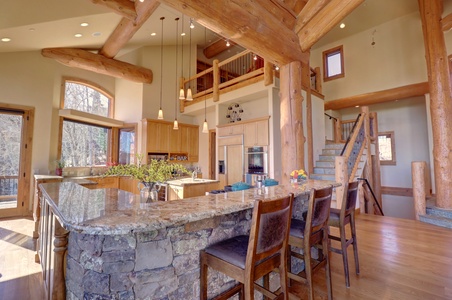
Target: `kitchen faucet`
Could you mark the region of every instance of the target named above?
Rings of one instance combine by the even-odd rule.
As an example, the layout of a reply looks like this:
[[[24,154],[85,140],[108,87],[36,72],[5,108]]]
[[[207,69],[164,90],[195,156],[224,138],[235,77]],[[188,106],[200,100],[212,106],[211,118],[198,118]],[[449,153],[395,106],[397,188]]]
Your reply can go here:
[[[192,173],[192,178],[194,181],[197,177],[197,170],[195,169]]]

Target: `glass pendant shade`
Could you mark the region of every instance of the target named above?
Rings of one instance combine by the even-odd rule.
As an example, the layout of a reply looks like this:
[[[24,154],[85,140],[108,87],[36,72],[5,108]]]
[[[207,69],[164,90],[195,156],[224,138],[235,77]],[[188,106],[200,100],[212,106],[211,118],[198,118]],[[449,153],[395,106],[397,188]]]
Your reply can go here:
[[[185,100],[185,93],[183,88],[181,88],[179,94],[179,99],[181,100]]]
[[[193,101],[192,91],[191,88],[188,88],[187,91],[187,95],[185,100],[189,101]]]
[[[158,119],[163,119],[163,113],[162,108],[160,108],[158,114]]]
[[[178,124],[177,118],[176,120],[175,118],[173,125],[173,130],[178,130],[179,129]]]
[[[203,133],[207,133],[209,132],[208,125],[207,121],[205,120],[203,124],[202,134]]]

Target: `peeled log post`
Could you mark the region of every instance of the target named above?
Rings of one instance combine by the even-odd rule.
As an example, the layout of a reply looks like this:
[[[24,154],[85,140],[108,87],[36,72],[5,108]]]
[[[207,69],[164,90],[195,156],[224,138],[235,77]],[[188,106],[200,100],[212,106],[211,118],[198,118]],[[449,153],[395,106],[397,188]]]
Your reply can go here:
[[[425,181],[426,161],[420,162],[412,162],[412,176],[413,196],[415,212],[415,216],[416,220],[419,220],[419,215],[426,215],[426,198],[425,185]]]
[[[430,103],[431,121],[432,120],[434,171],[436,190],[436,206],[446,209],[452,209],[452,121],[451,117],[452,113],[452,101],[447,52],[441,25],[442,6],[443,0],[419,0],[419,6],[423,29],[426,56],[427,66],[429,77],[429,84],[431,100]]]
[[[349,177],[348,173],[347,160],[345,156],[336,156],[335,159],[335,181],[341,183],[341,186],[335,188],[336,194],[336,206],[337,208],[341,208],[342,202],[343,202],[344,190],[345,185],[349,182],[348,176]]]
[[[301,93],[302,89],[301,82],[301,62],[292,62],[281,67],[280,72],[280,110],[281,112],[280,121],[282,156],[282,181],[288,183],[290,178],[290,174],[292,170],[304,168],[304,146],[305,138],[303,134],[302,111],[302,103],[303,99]]]

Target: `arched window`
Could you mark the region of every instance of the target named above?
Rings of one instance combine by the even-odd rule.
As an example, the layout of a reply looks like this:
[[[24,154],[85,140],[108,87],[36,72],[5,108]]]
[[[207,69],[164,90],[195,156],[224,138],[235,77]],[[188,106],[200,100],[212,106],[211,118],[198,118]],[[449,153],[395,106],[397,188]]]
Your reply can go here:
[[[95,84],[80,80],[72,79],[64,79],[64,95],[61,105],[61,109],[84,112],[83,118],[76,118],[68,116],[62,117],[62,126],[60,142],[61,159],[66,166],[77,167],[104,166],[111,161],[111,156],[112,152],[111,145],[112,126],[105,125],[101,122],[99,122],[99,118],[111,118],[113,115],[113,97],[106,91]]]

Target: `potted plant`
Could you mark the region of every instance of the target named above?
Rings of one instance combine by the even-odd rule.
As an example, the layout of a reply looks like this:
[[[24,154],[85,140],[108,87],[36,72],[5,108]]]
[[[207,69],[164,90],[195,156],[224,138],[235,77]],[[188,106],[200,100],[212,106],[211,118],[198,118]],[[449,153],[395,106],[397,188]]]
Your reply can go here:
[[[56,165],[55,174],[58,176],[62,176],[62,171],[65,166],[65,163],[63,159],[60,159],[55,161]]]
[[[130,176],[138,180],[139,180],[138,188],[140,189],[140,195],[148,202],[157,200],[157,194],[161,186],[161,184],[171,179],[188,173],[188,171],[183,165],[170,162],[166,160],[158,160],[152,159],[149,164],[131,164],[111,166],[104,174],[104,176]]]

